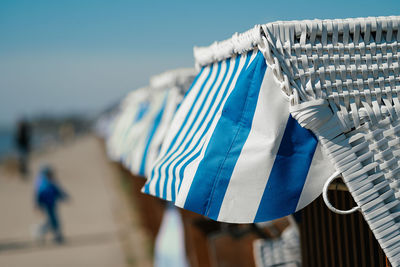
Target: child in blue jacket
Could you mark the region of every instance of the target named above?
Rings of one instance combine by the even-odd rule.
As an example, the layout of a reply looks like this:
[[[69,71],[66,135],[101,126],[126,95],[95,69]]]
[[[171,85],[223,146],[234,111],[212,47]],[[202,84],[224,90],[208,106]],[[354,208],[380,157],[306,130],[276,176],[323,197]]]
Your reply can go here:
[[[40,228],[40,237],[43,239],[45,235],[48,231],[52,231],[54,236],[54,241],[57,243],[62,243],[64,240],[59,219],[57,210],[58,202],[67,199],[68,197],[67,193],[59,186],[55,179],[54,175],[54,171],[49,167],[45,165],[40,171],[35,184],[35,201],[36,207],[40,209],[46,216],[47,220]]]

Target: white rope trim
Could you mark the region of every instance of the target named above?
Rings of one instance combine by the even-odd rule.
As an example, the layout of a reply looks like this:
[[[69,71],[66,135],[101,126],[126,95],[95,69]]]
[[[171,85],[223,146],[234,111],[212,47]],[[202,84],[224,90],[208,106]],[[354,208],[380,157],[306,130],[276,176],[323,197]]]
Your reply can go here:
[[[261,43],[261,38],[262,38],[260,25],[256,25],[255,27],[243,33],[235,33],[231,38],[224,41],[219,42],[215,42],[211,45],[206,47],[194,47],[193,51],[194,51],[195,64],[200,67],[229,58],[236,54],[241,54],[254,49]]]
[[[180,87],[188,88],[193,80],[196,74],[196,70],[193,68],[181,68],[177,69],[171,70],[155,75],[150,78],[150,83],[149,87],[153,89],[166,89],[177,86]]]

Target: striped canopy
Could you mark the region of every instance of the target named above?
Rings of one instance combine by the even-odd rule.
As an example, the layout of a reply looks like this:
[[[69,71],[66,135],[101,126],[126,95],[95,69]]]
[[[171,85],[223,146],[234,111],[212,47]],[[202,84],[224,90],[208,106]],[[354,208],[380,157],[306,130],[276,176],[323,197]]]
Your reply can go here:
[[[261,222],[281,217],[292,213],[307,205],[321,193],[324,181],[335,172],[333,167],[323,155],[316,138],[310,131],[303,128],[289,115],[289,98],[283,93],[267,65],[263,54],[254,47],[226,56],[218,61],[215,56],[209,56],[215,60],[205,63],[202,55],[215,51],[215,47],[198,49],[197,63],[201,68],[196,78],[175,115],[164,141],[158,158],[152,168],[150,177],[143,190],[144,192],[173,202],[178,206],[204,215],[219,221],[239,223]]]
[[[114,124],[114,129],[113,134],[109,139],[109,152],[114,160],[119,161],[133,173],[137,175],[146,176],[149,172],[151,166],[158,154],[161,144],[173,115],[182,98],[182,94],[194,78],[194,69],[178,69],[155,76],[151,79],[149,87],[137,90],[131,93],[125,100],[122,105],[120,114]]]
[[[114,119],[109,125],[110,129],[107,131],[110,133],[106,141],[107,147],[107,151],[109,158],[115,161],[119,162],[121,159],[122,152],[125,146],[124,145],[127,133],[131,126],[140,120],[143,115],[145,108],[144,104],[149,95],[149,88],[145,87],[143,88],[137,89],[129,93],[127,97],[123,100],[118,109],[117,114]]]
[[[148,169],[149,179],[142,191],[173,202],[178,206],[204,215],[219,221],[242,223],[267,221],[290,214],[304,207],[320,194],[324,183],[326,189],[334,175],[340,173],[358,206],[348,211],[341,211],[329,205],[326,194],[324,198],[330,208],[336,212],[345,213],[360,210],[393,266],[400,266],[400,224],[399,147],[400,111],[399,92],[400,17],[380,17],[351,19],[277,22],[260,25],[243,34],[236,34],[229,40],[215,43],[208,48],[195,48],[196,65],[200,70],[171,122],[157,159]],[[112,143],[124,143],[126,124],[117,122],[116,127],[119,136]],[[118,156],[123,149],[117,146],[113,154]],[[154,123],[142,128],[149,130]],[[141,114],[139,104],[135,113]],[[127,118],[132,119],[132,112]]]

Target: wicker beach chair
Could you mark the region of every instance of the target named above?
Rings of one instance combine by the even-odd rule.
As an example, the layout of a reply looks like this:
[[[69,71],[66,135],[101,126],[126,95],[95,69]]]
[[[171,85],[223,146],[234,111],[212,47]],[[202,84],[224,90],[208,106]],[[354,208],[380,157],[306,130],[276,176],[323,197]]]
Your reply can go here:
[[[400,105],[398,95],[400,86],[399,65],[400,17],[380,17],[339,20],[323,20],[280,22],[267,24],[260,27],[262,42],[258,42],[258,48],[262,51],[269,66],[274,69],[274,77],[280,84],[282,89],[290,98],[290,108],[292,116],[304,127],[310,129],[318,138],[334,164],[337,171],[343,178],[358,206],[349,211],[341,211],[332,207],[325,196],[328,206],[337,212],[344,213],[360,210],[383,250],[393,266],[400,266],[400,224],[399,179],[400,175],[399,156]]]
[[[313,132],[337,171],[330,178],[322,177],[326,189],[331,181],[338,175],[342,176],[358,206],[348,211],[335,210],[324,193],[327,206],[336,212],[344,214],[360,210],[393,266],[400,266],[400,219],[399,184],[400,168],[399,164],[400,148],[400,103],[397,95],[400,87],[399,65],[400,17],[379,17],[338,20],[320,20],[277,22],[256,26],[248,32],[236,34],[229,40],[218,42],[207,48],[195,48],[196,63],[200,72],[182,106],[187,102],[186,113],[178,111],[178,117],[172,123],[171,136],[166,138],[166,144],[154,167],[145,192],[173,201],[178,205],[218,220],[242,222],[261,221],[280,216],[290,211],[281,212],[293,197],[288,197],[285,203],[285,191],[279,187],[299,173],[292,172],[289,166],[286,171],[291,174],[271,185],[260,182],[261,198],[257,189],[245,190],[249,183],[257,184],[264,176],[255,168],[248,167],[256,161],[254,152],[261,153],[254,144],[264,145],[261,138],[255,141],[249,151],[241,147],[234,149],[239,131],[235,127],[253,130],[253,125],[262,126],[250,113],[254,111],[254,94],[262,93],[266,95],[277,90],[283,92],[288,99],[287,105],[291,116],[303,127]],[[207,92],[205,99],[211,94],[224,90],[229,86],[228,98],[215,113],[212,132],[206,134],[196,154],[186,155],[183,146],[178,146],[174,151],[174,143],[182,133],[186,136],[192,133],[185,126],[191,115],[202,107],[197,103],[196,92],[201,99],[203,90]],[[220,74],[222,68],[229,69],[236,61],[240,62],[238,76],[232,76],[236,84],[226,83]],[[290,158],[297,148],[289,148],[290,154],[282,153],[281,158]],[[270,89],[261,89],[260,75]],[[266,71],[258,57],[260,52],[266,62]],[[240,163],[236,157],[250,155]],[[235,108],[242,111],[237,117],[233,116]],[[234,129],[232,143],[226,142]],[[228,189],[231,185],[236,188],[231,195]],[[283,138],[281,145],[292,140]],[[225,153],[218,159],[219,150]],[[266,130],[259,126],[258,133]],[[189,142],[187,147],[197,147]],[[214,146],[210,145],[216,135]],[[298,193],[299,187],[292,191]],[[273,105],[276,99],[267,105]],[[229,122],[234,122],[230,129]],[[280,175],[286,173],[281,169]],[[238,178],[232,179],[234,173]],[[297,134],[292,132],[293,139]],[[257,164],[263,169],[262,163]]]
[[[261,26],[242,34],[236,34],[230,39],[215,43],[208,47],[195,47],[194,53],[198,74],[176,113],[165,138],[158,158],[153,166],[149,179],[144,188],[144,192],[173,202],[178,206],[203,215],[218,221],[233,223],[248,223],[268,221],[288,215],[302,208],[311,202],[321,193],[324,182],[335,172],[333,166],[323,153],[317,139],[310,130],[304,128],[290,115],[289,104],[289,97],[281,91],[280,83],[274,78],[273,68],[267,66],[263,53],[257,48],[257,44],[262,43]]]

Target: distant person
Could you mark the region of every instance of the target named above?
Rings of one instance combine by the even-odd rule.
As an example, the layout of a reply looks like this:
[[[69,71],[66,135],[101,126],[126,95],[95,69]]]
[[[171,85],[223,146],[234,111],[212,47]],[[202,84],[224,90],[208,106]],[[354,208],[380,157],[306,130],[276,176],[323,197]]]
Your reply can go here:
[[[69,198],[68,194],[63,190],[57,182],[55,178],[54,171],[50,167],[46,166],[41,169],[37,178],[35,182],[35,202],[36,206],[46,217],[46,221],[39,228],[37,233],[39,240],[44,241],[45,236],[47,232],[52,231],[55,243],[63,243],[64,239],[58,214],[58,203]]]
[[[28,164],[29,154],[31,146],[31,128],[27,120],[23,119],[18,123],[15,139],[18,153],[19,166],[19,170],[22,176],[25,177],[29,174]]]

